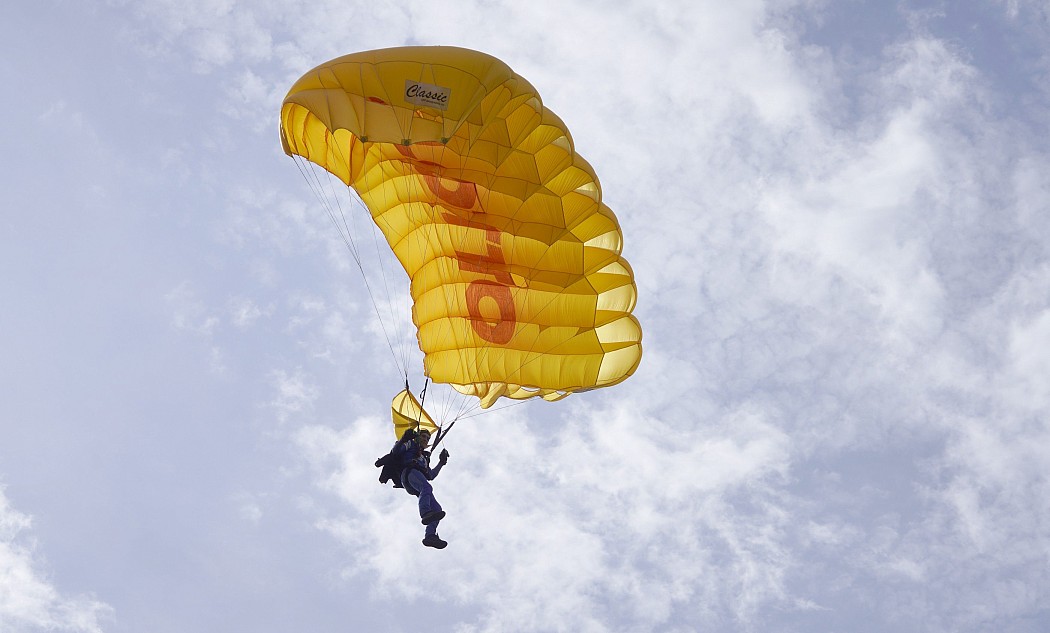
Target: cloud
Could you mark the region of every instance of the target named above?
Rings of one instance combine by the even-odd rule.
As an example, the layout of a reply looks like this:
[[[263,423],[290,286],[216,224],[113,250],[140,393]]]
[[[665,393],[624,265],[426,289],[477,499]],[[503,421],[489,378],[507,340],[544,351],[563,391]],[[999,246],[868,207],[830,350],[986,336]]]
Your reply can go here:
[[[1034,301],[1024,288],[1045,276],[1042,260],[1023,256],[1036,248],[1022,210],[1047,198],[1041,190],[1016,195],[1032,158],[1009,155],[1015,131],[998,123],[976,74],[942,43],[920,37],[892,49],[868,117],[855,138],[835,130],[826,160],[797,160],[794,166],[817,170],[806,179],[788,178],[765,194],[783,301],[811,303],[810,317],[825,322],[809,345],[819,350],[826,336],[845,336],[831,348],[851,352],[862,365],[833,363],[817,393],[841,397],[840,404],[818,420],[832,429],[851,418],[869,428],[852,427],[850,445],[876,450],[885,443],[922,465],[900,486],[884,470],[895,468],[889,454],[867,465],[883,473],[825,480],[832,490],[862,493],[841,503],[864,520],[849,520],[837,514],[834,496],[802,512],[836,539],[800,550],[806,559],[848,572],[848,586],[868,586],[885,619],[900,627],[923,621],[926,630],[972,630],[1001,618],[1038,617],[1047,587],[1040,545],[1047,537],[1042,507],[1028,494],[1041,495],[1049,474],[1023,443],[1042,443],[1048,428],[1035,412],[1043,393],[1024,377],[1045,374],[1041,361],[1021,350],[1042,342],[1045,296]],[[1036,589],[1004,600],[1018,580]],[[853,309],[844,315],[832,309],[843,302]],[[856,483],[878,481],[862,490]],[[817,444],[829,449],[828,436]]]
[[[280,369],[272,372],[271,381],[276,392],[275,396],[268,404],[275,413],[276,418],[282,423],[311,410],[320,393],[318,389],[300,367],[291,373]]]
[[[930,630],[975,630],[1001,615],[1036,618],[1048,588],[1037,545],[1047,537],[1038,500],[1048,476],[1023,441],[1044,437],[1046,424],[1014,405],[1046,372],[1036,347],[1047,335],[1041,310],[1013,321],[1022,278],[1039,287],[1028,264],[998,257],[1032,242],[1026,231],[1044,193],[1031,176],[1038,154],[1017,162],[1012,129],[998,124],[979,74],[947,44],[920,32],[888,48],[857,94],[842,94],[849,79],[823,82],[835,65],[750,12],[702,15],[726,45],[680,42],[690,52],[667,62],[675,77],[702,77],[705,85],[685,98],[664,94],[665,117],[645,128],[645,142],[626,138],[638,161],[611,162],[609,181],[637,183],[637,192],[620,193],[629,257],[639,273],[647,351],[640,373],[602,398],[597,413],[570,399],[555,413],[510,414],[453,432],[471,454],[456,456],[436,488],[450,515],[441,531],[451,542],[439,574],[421,571],[421,585],[440,585],[471,613],[462,630],[670,629],[683,623],[747,630],[785,621],[850,628],[863,619],[909,629],[928,621]],[[411,499],[376,488],[369,447],[383,446],[382,420],[360,419],[346,429],[309,428],[300,436],[324,489],[343,501],[318,523],[347,547],[347,574],[379,574],[378,589],[418,600],[423,594],[380,570],[415,560],[418,535]],[[644,111],[652,97],[643,90],[615,101],[626,111]],[[824,118],[829,105],[856,100],[857,118]],[[1035,589],[1005,601],[1016,576]],[[1005,352],[974,353],[997,339],[1006,343]],[[685,132],[695,143],[675,146],[672,138]],[[610,73],[605,85],[628,85]]]
[[[161,39],[143,39],[141,45],[157,54],[170,54],[174,49],[191,53],[197,72],[206,72],[239,60],[266,60],[272,56],[272,42],[269,30],[261,26],[256,18],[256,12],[242,10],[234,0],[195,0],[188,2],[161,1],[145,3],[128,3],[117,0],[114,4],[121,5],[131,4],[140,19],[146,20],[159,28],[152,33],[162,35]],[[273,8],[264,3],[257,11],[265,17],[272,13]]]
[[[12,508],[2,488],[0,488],[0,628],[6,631],[59,631],[101,633],[104,622],[111,618],[113,610],[110,606],[89,596],[64,597],[40,571],[40,561],[32,541],[26,534],[31,527],[31,518]]]
[[[236,326],[242,328],[250,327],[261,318],[267,317],[272,315],[274,309],[272,305],[264,308],[259,306],[252,299],[243,297],[236,297],[230,300],[229,309],[232,315],[231,322]]]
[[[842,34],[850,42],[814,43],[807,29],[837,9],[834,3],[754,2],[654,9],[647,3],[621,3],[615,11],[585,4],[488,4],[449,8],[316,4],[297,13],[268,5],[145,5],[153,27],[170,39],[183,33],[203,72],[228,71],[225,113],[253,130],[271,124],[279,95],[306,67],[345,51],[349,28],[367,22],[352,49],[442,39],[498,53],[533,81],[573,129],[578,148],[595,166],[626,233],[625,253],[637,271],[646,350],[639,373],[616,389],[494,413],[459,425],[450,439],[453,459],[436,488],[450,514],[441,531],[452,543],[434,568],[410,496],[377,486],[372,461],[392,442],[385,417],[361,416],[346,426],[303,421],[305,417],[341,419],[347,401],[379,413],[378,379],[359,370],[383,366],[386,351],[359,288],[344,292],[347,255],[322,216],[270,189],[246,185],[233,195],[222,240],[240,249],[260,244],[282,255],[319,251],[334,274],[291,272],[258,254],[267,288],[295,283],[279,315],[303,356],[289,354],[271,374],[271,409],[311,464],[323,501],[310,509],[317,526],[345,548],[338,564],[350,582],[370,586],[374,600],[449,601],[464,610],[448,617],[463,631],[717,628],[721,630],[973,630],[1046,621],[1047,469],[1035,447],[1046,446],[1047,319],[1047,151],[1032,127],[994,92],[994,72],[931,27],[945,12],[908,12],[909,32]],[[175,294],[186,328],[201,330],[212,310],[192,310],[192,295]],[[878,44],[875,57],[860,62],[841,50],[870,35]],[[1031,10],[1030,3],[1006,3],[1010,18]],[[252,25],[270,25],[268,42],[251,35]],[[479,24],[514,24],[519,38],[500,28],[471,28]],[[248,307],[272,303],[240,294]]]
[[[728,433],[712,439],[698,429],[674,433],[658,420],[641,417],[640,411],[591,412],[545,440],[520,429],[525,419],[464,421],[451,432],[452,460],[435,483],[437,496],[449,513],[440,530],[451,543],[440,568],[419,568],[416,583],[406,583],[398,571],[420,556],[422,531],[411,496],[376,485],[372,451],[391,442],[389,422],[365,417],[340,430],[309,426],[298,437],[323,489],[338,496],[347,509],[322,518],[318,525],[343,543],[350,558],[346,573],[368,575],[377,594],[419,598],[422,586],[440,587],[444,599],[480,609],[476,622],[463,630],[598,630],[664,625],[674,616],[690,620],[707,617],[697,605],[716,606],[726,617],[745,619],[761,604],[779,595],[779,578],[789,557],[776,542],[777,524],[786,516],[768,487],[786,473],[787,438],[757,416],[743,411],[724,421]],[[731,503],[749,489],[763,500],[743,512]]]
[[[822,154],[809,157],[797,156],[792,169],[783,174],[764,192],[762,204],[774,232],[772,248],[785,297],[811,292],[814,272],[840,279],[864,295],[884,326],[895,336],[928,338],[942,327],[944,303],[951,288],[945,288],[932,248],[959,230],[956,203],[973,207],[958,191],[981,195],[966,179],[980,151],[996,150],[963,141],[952,125],[970,126],[970,95],[980,94],[973,81],[973,73],[940,43],[919,38],[895,48],[886,68],[872,82],[877,92],[871,98],[880,105],[872,121],[864,121],[853,134],[828,129],[810,131],[800,148],[819,146]],[[792,278],[800,264],[816,266],[803,276]],[[945,235],[931,238],[930,227],[943,228]],[[796,287],[797,281],[811,287],[807,290]],[[973,245],[952,243],[973,251]]]
[[[1013,405],[1033,416],[1038,416],[1050,408],[1050,395],[1040,386],[1050,384],[1050,365],[1045,354],[1040,353],[1050,342],[1050,309],[1045,298],[1041,299],[1036,295],[1025,300],[1029,310],[1038,305],[1042,308],[1032,316],[1021,316],[1009,324],[1006,366],[1003,378],[1003,387]],[[1050,276],[1044,267],[1034,275],[1040,287],[1045,288]]]
[[[164,299],[172,311],[172,324],[176,329],[191,331],[206,336],[210,336],[221,322],[218,316],[211,314],[204,302],[199,299],[191,281],[184,281],[164,295]]]

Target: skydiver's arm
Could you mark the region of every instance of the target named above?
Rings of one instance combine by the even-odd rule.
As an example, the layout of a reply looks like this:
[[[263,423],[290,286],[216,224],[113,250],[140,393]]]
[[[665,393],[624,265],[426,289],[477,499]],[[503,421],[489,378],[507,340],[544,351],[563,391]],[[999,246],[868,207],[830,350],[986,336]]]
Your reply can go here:
[[[430,469],[428,467],[428,478],[432,479],[436,477],[442,468],[447,462],[449,455],[448,451],[444,448],[439,455],[439,462],[436,468]]]
[[[445,463],[446,462],[439,462],[437,466],[432,468],[428,468],[427,475],[428,480],[432,480],[436,478],[441,470]]]

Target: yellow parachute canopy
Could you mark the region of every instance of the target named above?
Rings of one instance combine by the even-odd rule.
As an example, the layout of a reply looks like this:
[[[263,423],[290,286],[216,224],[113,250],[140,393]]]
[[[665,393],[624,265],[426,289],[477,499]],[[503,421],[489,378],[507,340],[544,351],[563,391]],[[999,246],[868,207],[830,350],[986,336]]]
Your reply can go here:
[[[438,427],[411,392],[406,389],[401,391],[392,400],[392,415],[396,439],[400,439],[408,429],[426,429],[432,436],[437,434]]]
[[[321,166],[357,192],[411,280],[412,314],[427,377],[479,398],[485,408],[501,397],[559,399],[569,393],[617,384],[635,372],[641,358],[641,327],[632,313],[638,295],[631,266],[621,257],[622,233],[614,213],[601,201],[601,188],[592,167],[575,152],[569,131],[557,116],[543,105],[534,88],[498,59],[475,51],[452,47],[404,47],[350,54],[320,65],[297,81],[283,101],[280,130],[284,151]]]

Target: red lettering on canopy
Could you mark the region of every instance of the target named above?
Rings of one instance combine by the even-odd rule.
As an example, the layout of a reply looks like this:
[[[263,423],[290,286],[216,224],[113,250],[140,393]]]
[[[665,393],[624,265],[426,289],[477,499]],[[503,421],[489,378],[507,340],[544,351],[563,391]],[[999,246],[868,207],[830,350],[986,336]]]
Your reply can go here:
[[[476,184],[443,177],[439,175],[441,165],[435,162],[421,159],[415,156],[411,146],[395,145],[397,151],[406,157],[412,159],[412,163],[417,169],[428,187],[433,194],[448,205],[460,209],[473,210],[478,198]],[[436,142],[423,142],[419,145],[441,145]]]
[[[502,231],[489,225],[448,212],[442,212],[441,218],[448,224],[485,231],[485,253],[454,252],[462,270],[493,276],[494,280],[474,280],[465,288],[466,304],[472,327],[481,338],[495,344],[506,344],[513,336],[516,324],[516,311],[510,289],[514,284],[511,274],[502,268],[506,263],[502,249]],[[476,184],[442,177],[439,164],[417,158],[412,151],[411,146],[395,145],[398,152],[411,159],[432,194],[450,207],[473,213],[478,201]],[[484,318],[481,311],[481,301],[486,298],[493,300],[498,312],[498,321],[493,324]]]
[[[486,234],[486,252],[482,254],[467,253],[456,250],[456,258],[460,261],[461,269],[491,275],[499,282],[509,286],[514,284],[511,274],[505,270],[494,269],[486,264],[505,265],[501,242],[501,236],[502,232],[495,228],[479,222],[461,218],[453,214],[445,212],[441,217],[450,224],[484,230]]]
[[[496,282],[481,280],[477,280],[470,283],[466,290],[467,306],[473,328],[482,339],[497,344],[505,344],[511,340],[514,332],[516,321],[515,308],[509,288],[502,284]],[[483,318],[480,307],[481,300],[487,297],[493,300],[498,309],[499,319],[494,325]]]

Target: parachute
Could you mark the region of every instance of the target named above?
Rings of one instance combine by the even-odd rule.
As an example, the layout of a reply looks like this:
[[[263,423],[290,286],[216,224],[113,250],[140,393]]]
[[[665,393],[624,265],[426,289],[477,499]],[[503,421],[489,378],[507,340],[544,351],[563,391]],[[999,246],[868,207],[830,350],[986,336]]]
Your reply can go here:
[[[282,105],[279,130],[284,151],[330,173],[357,194],[408,276],[416,338],[423,355],[423,373],[433,382],[446,383],[488,408],[499,398],[557,400],[571,393],[619,384],[634,372],[641,359],[641,326],[632,313],[638,295],[631,267],[621,255],[623,235],[615,215],[603,202],[596,172],[575,150],[565,123],[543,105],[534,87],[495,57],[464,48],[417,46],[361,52],[334,59],[309,71],[291,87]],[[420,413],[408,403],[411,412],[401,418],[420,420]],[[401,405],[394,398],[395,423]]]
[[[402,438],[405,432],[410,429],[418,430],[426,430],[432,435],[437,435],[438,427],[416,398],[408,389],[404,389],[393,398],[391,408],[395,435],[398,439]]]

